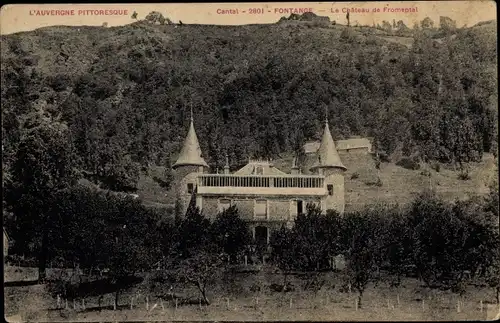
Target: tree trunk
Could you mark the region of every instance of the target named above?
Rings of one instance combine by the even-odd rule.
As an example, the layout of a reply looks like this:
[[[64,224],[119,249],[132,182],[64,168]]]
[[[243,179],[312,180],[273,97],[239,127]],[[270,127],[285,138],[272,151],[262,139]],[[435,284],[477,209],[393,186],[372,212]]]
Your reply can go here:
[[[496,288],[496,297],[497,305],[500,305],[500,286],[499,284]]]
[[[210,303],[207,296],[206,295],[206,290],[205,286],[201,286],[203,285],[199,283],[197,283],[197,286],[199,290],[202,297],[203,301],[206,305],[210,305]]]
[[[39,257],[38,268],[38,283],[41,284],[45,282],[46,278],[46,266],[48,251],[48,225],[49,224],[45,223],[42,230],[43,230],[43,234],[42,238],[41,249]]]
[[[206,290],[203,288],[201,292],[203,300],[205,304],[206,305],[210,305],[210,302],[206,295]]]
[[[361,308],[362,307],[362,303],[361,302],[363,292],[361,291],[359,291],[358,300],[358,308]]]
[[[118,307],[119,295],[119,291],[118,289],[115,293],[115,303],[116,307]]]

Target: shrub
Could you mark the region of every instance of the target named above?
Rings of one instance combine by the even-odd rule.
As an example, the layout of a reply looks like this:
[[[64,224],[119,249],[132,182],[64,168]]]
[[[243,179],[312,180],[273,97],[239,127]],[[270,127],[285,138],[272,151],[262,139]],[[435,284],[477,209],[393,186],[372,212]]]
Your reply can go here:
[[[351,179],[355,179],[359,178],[359,173],[358,172],[355,172],[351,175]]]
[[[409,158],[403,158],[395,164],[406,169],[412,170],[416,170],[420,169],[420,165],[417,159],[408,157]]]
[[[441,168],[440,164],[436,162],[437,163],[432,164],[431,167],[433,169],[437,172],[440,172],[440,168]]]
[[[354,42],[357,38],[357,37],[354,31],[350,28],[344,28],[340,35],[340,38],[348,42]]]
[[[378,176],[376,181],[369,181],[364,183],[368,186],[375,186],[379,187],[383,186],[383,183],[381,179],[380,180],[380,176],[379,178]]]
[[[469,171],[464,170],[460,172],[458,176],[458,179],[463,180],[470,180],[471,178],[469,173],[467,172]]]
[[[430,177],[431,175],[430,171],[426,169],[425,169],[421,171],[420,174],[427,177]]]

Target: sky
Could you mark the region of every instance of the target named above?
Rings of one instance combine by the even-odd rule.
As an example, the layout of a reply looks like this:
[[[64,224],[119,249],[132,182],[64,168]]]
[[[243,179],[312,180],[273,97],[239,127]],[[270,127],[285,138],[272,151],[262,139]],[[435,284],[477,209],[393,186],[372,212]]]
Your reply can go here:
[[[150,11],[158,11],[176,23],[180,21],[189,24],[204,24],[233,25],[271,23],[278,21],[280,17],[290,15],[291,10],[311,11],[318,15],[327,16],[341,24],[346,24],[346,10],[351,9],[350,16],[351,24],[371,25],[384,21],[403,20],[407,26],[412,27],[414,23],[429,17],[438,25],[440,16],[446,16],[456,21],[458,27],[471,26],[479,22],[496,19],[496,3],[492,1],[474,0],[470,1],[432,1],[402,2],[303,2],[229,3],[209,3],[129,4],[33,4],[5,5],[1,7],[0,16],[0,35],[33,30],[38,28],[57,25],[78,26],[85,25],[102,26],[105,21],[109,27],[129,24],[135,21],[131,16],[134,11],[138,13],[137,18],[142,20]],[[409,12],[392,11],[398,8],[405,9]]]

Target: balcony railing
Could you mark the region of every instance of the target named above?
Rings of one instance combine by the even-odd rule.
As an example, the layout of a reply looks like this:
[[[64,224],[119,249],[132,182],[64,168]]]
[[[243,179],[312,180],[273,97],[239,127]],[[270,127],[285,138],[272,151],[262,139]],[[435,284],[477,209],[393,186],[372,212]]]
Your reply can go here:
[[[302,175],[296,176],[292,175],[284,176],[241,175],[213,174],[203,174],[198,177],[198,187],[244,187],[267,188],[324,188],[324,177],[316,175]]]

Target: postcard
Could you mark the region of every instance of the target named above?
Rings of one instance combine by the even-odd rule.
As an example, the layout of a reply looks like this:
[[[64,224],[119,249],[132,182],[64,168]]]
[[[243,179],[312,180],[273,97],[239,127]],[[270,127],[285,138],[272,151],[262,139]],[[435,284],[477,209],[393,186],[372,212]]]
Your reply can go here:
[[[4,5],[0,10],[4,274],[4,308],[7,322],[135,321],[373,321],[496,320],[500,314],[500,238],[498,200],[498,67],[496,2],[490,1],[394,1],[386,2],[342,2],[42,4]]]

